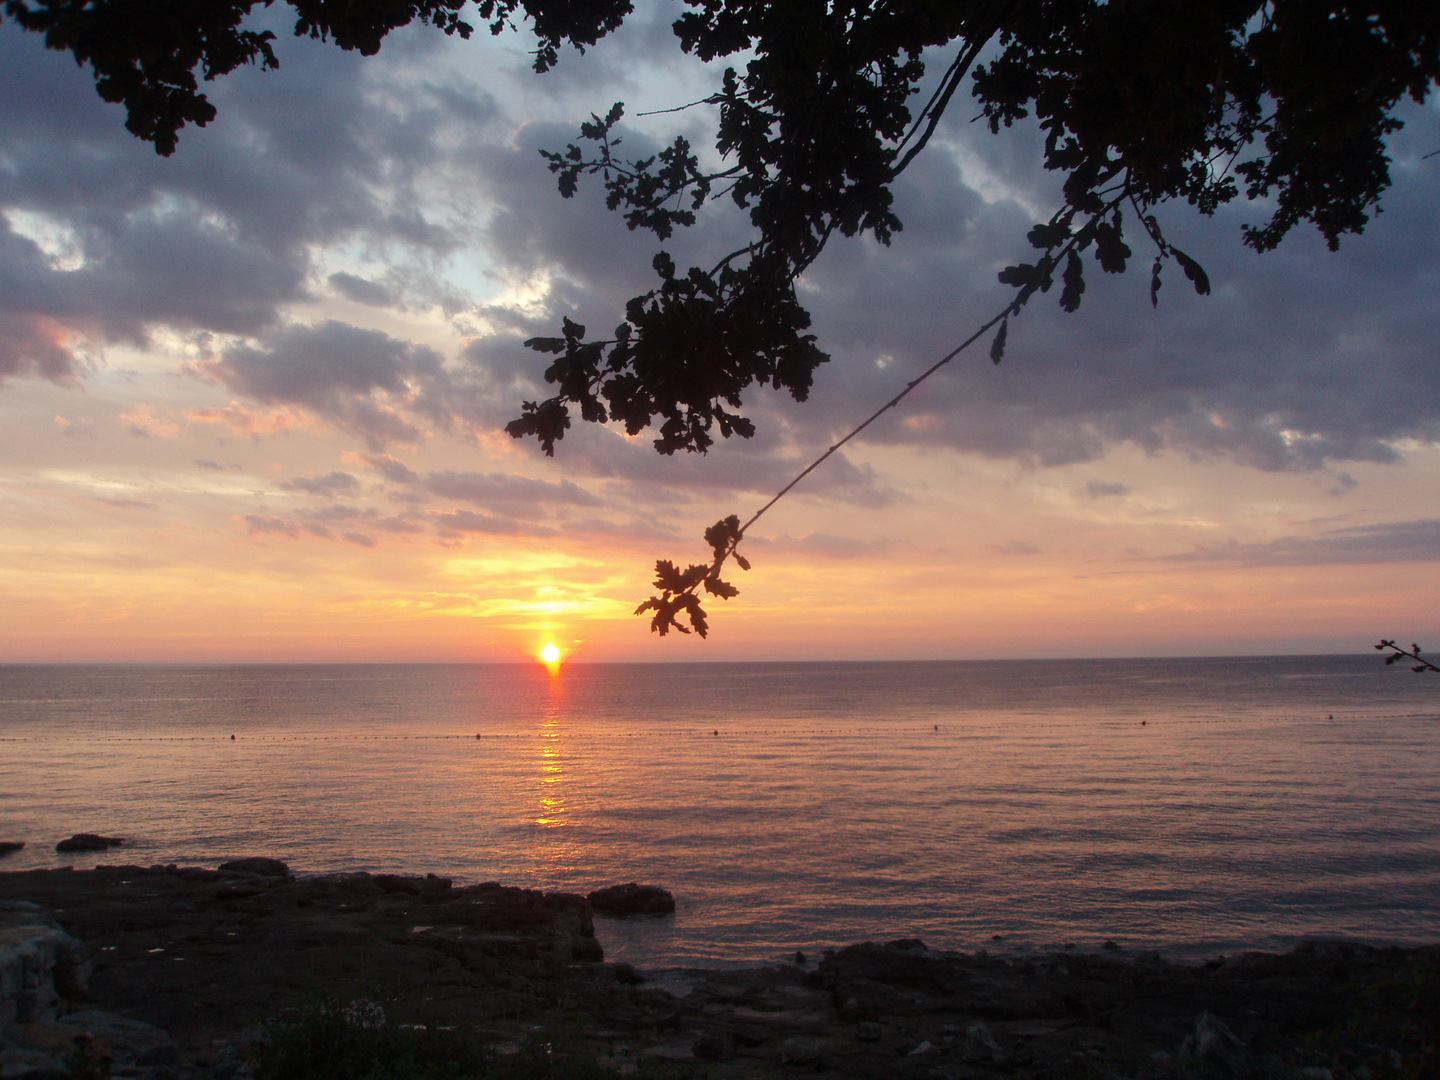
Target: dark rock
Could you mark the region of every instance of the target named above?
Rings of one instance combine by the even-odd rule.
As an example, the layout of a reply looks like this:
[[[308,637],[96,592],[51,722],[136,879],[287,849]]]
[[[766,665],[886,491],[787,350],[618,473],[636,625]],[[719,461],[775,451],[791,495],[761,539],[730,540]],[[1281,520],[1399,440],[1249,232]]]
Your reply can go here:
[[[856,1025],[856,1036],[859,1041],[866,1042],[878,1042],[882,1038],[883,1030],[879,1023],[872,1021],[863,1021]]]
[[[709,1034],[698,1037],[695,1041],[692,1048],[694,1056],[698,1059],[707,1060],[717,1060],[724,1056],[726,1051],[726,1045],[724,1040],[720,1035]]]
[[[0,858],[25,848],[25,842],[0,842]]]
[[[287,877],[289,873],[288,865],[281,860],[263,857],[249,857],[228,861],[220,864],[218,870],[223,871],[245,873],[260,876]]]
[[[1183,1065],[1197,1065],[1223,1077],[1242,1077],[1248,1072],[1249,1052],[1244,1042],[1213,1014],[1205,1010],[1196,1019],[1193,1032],[1182,1043],[1177,1059]]]
[[[571,959],[582,962],[593,963],[603,962],[604,956],[603,946],[593,936],[589,937],[576,934],[571,936],[571,947],[570,951]]]
[[[790,1064],[810,1064],[816,1062],[820,1055],[820,1047],[816,1040],[811,1038],[796,1036],[784,1040],[781,1049],[781,1061]]]
[[[57,843],[55,850],[60,853],[94,851],[102,851],[124,844],[124,838],[108,837],[95,834],[79,833]]]
[[[965,1031],[963,1053],[965,1060],[973,1062],[997,1060],[1002,1057],[1002,1052],[990,1028],[985,1023],[975,1023],[968,1026]]]
[[[1114,940],[1107,940],[1102,944],[1101,949],[1108,951],[1117,951],[1121,948]]]
[[[611,969],[616,981],[628,985],[638,985],[647,981],[645,976],[632,965],[624,962],[614,964]]]
[[[655,915],[660,916],[673,913],[676,907],[673,896],[668,890],[652,885],[641,885],[632,882],[591,891],[586,898],[595,912],[611,916]]]

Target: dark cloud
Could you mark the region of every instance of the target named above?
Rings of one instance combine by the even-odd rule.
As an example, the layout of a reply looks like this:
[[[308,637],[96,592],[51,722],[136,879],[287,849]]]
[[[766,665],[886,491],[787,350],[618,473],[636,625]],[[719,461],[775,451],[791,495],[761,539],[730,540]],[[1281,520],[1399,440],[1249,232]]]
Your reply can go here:
[[[340,471],[334,471],[323,476],[309,477],[295,477],[288,481],[282,481],[279,485],[283,490],[296,491],[328,497],[333,497],[338,494],[355,492],[359,487],[359,482],[353,475]]]
[[[202,468],[213,470],[221,470],[224,468],[218,463],[208,459],[195,459],[195,464]]]
[[[370,466],[378,471],[387,479],[394,483],[403,484],[413,483],[419,480],[419,476],[402,462],[388,454],[366,454],[363,458]]]
[[[55,382],[70,383],[75,380],[77,361],[68,344],[66,329],[53,320],[39,314],[3,310],[4,300],[0,298],[0,385],[9,376],[37,375]],[[4,289],[4,282],[0,280],[0,289]]]
[[[1416,520],[1330,530],[1313,537],[1285,537],[1266,543],[1240,543],[1233,540],[1219,544],[1198,546],[1193,552],[1162,556],[1159,561],[1182,563],[1233,563],[1249,566],[1296,566],[1440,562],[1440,519]]]
[[[1104,482],[1092,480],[1088,482],[1086,490],[1090,498],[1095,499],[1117,496],[1123,496],[1129,494],[1131,490],[1128,485],[1118,482]]]
[[[547,507],[562,505],[597,507],[606,505],[604,500],[569,480],[555,483],[513,475],[445,471],[428,473],[423,483],[428,491],[441,497],[492,509],[505,508],[508,512],[530,517]]]
[[[371,306],[390,306],[393,302],[389,289],[379,283],[345,272],[336,272],[329,275],[328,282],[338,292],[347,298],[359,303]]]
[[[442,535],[470,533],[510,536],[522,535],[531,536],[556,536],[555,530],[511,519],[482,514],[471,511],[458,509],[450,512],[432,512],[431,517],[436,523]]]
[[[453,139],[443,134],[461,125],[474,137],[496,119],[494,104],[483,91],[410,77],[445,40],[433,31],[398,33],[381,56],[367,59],[322,43],[291,39],[280,25],[280,71],[242,70],[207,87],[221,114],[207,129],[187,128],[178,153],[165,160],[123,129],[123,111],[98,99],[90,73],[6,21],[0,31],[0,141],[4,148],[0,186],[0,373],[64,378],[75,368],[68,341],[35,322],[43,318],[99,339],[143,343],[155,327],[251,335],[279,325],[286,305],[305,298],[317,246],[356,243],[394,269],[433,260],[457,249],[463,241],[423,195],[425,180]],[[342,270],[330,281],[337,289],[369,303],[385,288]],[[45,233],[63,238],[69,251],[59,262],[20,232],[37,224]]]
[[[421,433],[404,412],[404,407],[422,404],[421,398],[446,384],[442,358],[432,349],[397,340],[383,333],[331,320],[314,327],[292,325],[265,336],[263,348],[243,345],[230,348],[203,368],[227,387],[268,404],[293,404],[303,406],[362,437],[376,450],[391,442],[415,442]],[[448,415],[425,408],[435,419],[448,420]]]
[[[993,549],[996,554],[1027,556],[1041,554],[1041,549],[1030,543],[1018,540],[1013,540],[1002,544],[995,545]]]

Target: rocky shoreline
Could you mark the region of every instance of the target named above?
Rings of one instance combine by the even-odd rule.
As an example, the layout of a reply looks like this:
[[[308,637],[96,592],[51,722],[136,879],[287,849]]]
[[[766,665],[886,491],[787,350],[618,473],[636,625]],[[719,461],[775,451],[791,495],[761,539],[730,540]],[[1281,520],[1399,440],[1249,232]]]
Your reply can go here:
[[[487,884],[458,888],[441,877],[355,874],[298,877],[273,859],[224,863],[222,869],[124,866],[0,873],[0,1072],[6,1080],[60,1080],[76,1040],[114,1061],[113,1076],[152,1080],[233,1080],[246,1074],[247,1045],[261,1023],[320,998],[377,1000],[397,1023],[471,1026],[502,1050],[552,1025],[578,1032],[599,1058],[625,1073],[640,1064],[663,1075],[765,1080],[804,1075],[863,1080],[1197,1076],[1325,1079],[1439,1076],[1440,945],[1408,949],[1314,942],[1287,954],[1252,954],[1193,966],[1167,963],[1158,955],[1063,953],[1023,958],[940,952],[913,941],[861,944],[792,963],[737,971],[692,971],[663,990],[630,965],[604,962],[588,898]]]

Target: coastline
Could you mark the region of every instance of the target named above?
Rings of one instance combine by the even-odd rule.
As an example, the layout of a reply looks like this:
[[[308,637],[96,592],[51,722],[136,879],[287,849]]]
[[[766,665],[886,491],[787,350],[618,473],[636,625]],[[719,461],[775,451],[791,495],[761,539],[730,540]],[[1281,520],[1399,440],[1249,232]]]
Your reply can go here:
[[[1315,942],[1283,954],[1254,953],[1192,965],[1166,962],[1159,954],[1061,953],[1020,957],[934,951],[916,940],[861,944],[784,964],[733,970],[670,971],[661,988],[654,973],[604,961],[588,901],[575,894],[533,892],[492,883],[457,888],[441,877],[355,874],[299,877],[256,859],[251,870],[123,866],[0,873],[0,904],[16,919],[57,928],[82,945],[45,993],[6,1021],[10,1049],[58,1051],[76,1033],[68,1018],[110,1014],[162,1032],[171,1048],[134,1050],[125,1075],[151,1080],[231,1080],[244,1075],[245,1046],[258,1025],[306,1002],[360,998],[382,1002],[389,1020],[406,1024],[468,1026],[502,1049],[555,1024],[579,1031],[598,1055],[625,1068],[644,1060],[667,1075],[765,1079],[802,1073],[846,1078],[1131,1077],[1209,1073],[1233,1076],[1359,1076],[1356,1065],[1383,1057],[1398,1077],[1410,1061],[1424,1068],[1424,1034],[1407,1033],[1402,988],[1440,972],[1440,945],[1382,948],[1347,942]],[[112,1050],[123,1060],[125,1037],[111,1033]]]

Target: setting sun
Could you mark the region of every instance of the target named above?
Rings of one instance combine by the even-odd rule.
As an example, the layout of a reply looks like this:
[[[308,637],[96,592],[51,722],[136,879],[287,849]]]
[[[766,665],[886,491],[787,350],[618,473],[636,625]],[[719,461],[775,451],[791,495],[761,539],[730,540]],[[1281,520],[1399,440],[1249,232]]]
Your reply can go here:
[[[560,658],[560,651],[554,643],[546,643],[540,652],[540,656],[543,662],[547,664],[555,664],[559,662]]]

